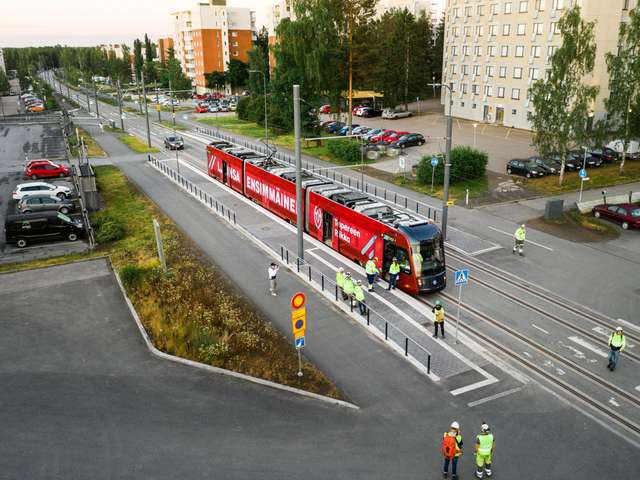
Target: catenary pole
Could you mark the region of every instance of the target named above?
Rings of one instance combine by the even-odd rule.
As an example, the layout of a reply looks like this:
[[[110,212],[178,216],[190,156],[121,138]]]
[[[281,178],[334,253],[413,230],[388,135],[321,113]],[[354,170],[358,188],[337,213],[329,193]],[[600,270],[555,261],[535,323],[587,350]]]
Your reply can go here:
[[[301,124],[300,101],[300,85],[293,85],[294,112],[295,151],[296,171],[296,207],[297,229],[297,237],[298,257],[304,260],[303,227],[302,194],[301,141]]]

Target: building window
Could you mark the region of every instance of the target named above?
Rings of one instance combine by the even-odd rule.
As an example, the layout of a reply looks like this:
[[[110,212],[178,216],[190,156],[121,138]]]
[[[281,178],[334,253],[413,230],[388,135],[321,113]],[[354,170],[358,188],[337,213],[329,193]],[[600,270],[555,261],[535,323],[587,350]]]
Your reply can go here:
[[[538,58],[540,57],[541,53],[541,46],[537,46],[535,45],[531,47],[531,57]]]
[[[524,55],[524,46],[520,45],[521,46],[516,46],[515,52],[515,56],[518,57],[523,57]]]
[[[474,65],[473,68],[473,74],[476,76],[480,75],[480,65]]]
[[[497,35],[497,31],[498,27],[497,25],[490,25],[489,28],[489,35],[491,36],[495,36]]]
[[[457,66],[455,64],[451,64],[451,74],[454,75],[458,72],[456,72],[457,70]]]
[[[517,35],[525,35],[526,33],[526,24],[518,24],[517,27]]]
[[[497,90],[497,97],[500,98],[504,98],[505,92],[505,88],[503,87],[498,87]]]
[[[553,0],[552,7],[552,8],[556,10],[560,10],[564,8],[564,0]]]
[[[510,24],[503,24],[502,33],[504,36],[508,36],[510,33]]]
[[[500,66],[499,73],[499,77],[502,78],[506,78],[507,72],[507,67],[505,66]]]
[[[501,46],[501,57],[507,57],[508,55],[509,50],[509,46],[508,45],[505,45]]]
[[[468,84],[465,83],[461,85],[462,89],[462,93],[464,94],[468,93]]]
[[[453,27],[453,36],[455,37],[459,37],[459,27]]]
[[[464,102],[460,102],[460,106],[463,108],[465,105],[465,103]]]
[[[539,69],[537,68],[530,68],[529,71],[529,78],[533,80],[535,80],[539,79]]]
[[[472,92],[474,95],[478,95],[479,93],[479,85],[477,84],[473,84],[472,87]]]
[[[491,97],[493,95],[493,91],[492,86],[488,85],[484,87],[486,88],[485,89],[484,93],[487,97]]]
[[[466,26],[465,28],[464,26],[464,37],[469,37],[470,35],[470,27]]]
[[[486,73],[488,77],[493,77],[495,73],[495,66],[487,66],[486,69]]]
[[[484,15],[484,6],[482,5],[478,5],[476,9],[477,15],[481,15],[480,16]]]
[[[496,55],[497,47],[493,45],[488,47],[488,52],[491,57],[495,57]]]
[[[552,57],[555,52],[557,48],[557,46],[548,46],[547,52],[547,56],[550,58]]]
[[[472,105],[472,109],[476,109],[477,105],[478,104],[473,103]]]
[[[512,90],[511,99],[515,100],[519,100],[520,98],[520,89],[518,88],[513,88]]]
[[[522,0],[524,1],[520,1],[519,8],[519,12],[522,13],[526,13],[528,10],[528,0]]]
[[[234,57],[238,57],[239,56],[239,52],[237,51],[233,51],[233,55]]]
[[[238,36],[238,32],[234,31],[232,33],[232,37],[236,37]]]
[[[482,54],[482,47],[480,46],[475,46],[475,55],[477,56],[481,56]]]
[[[463,45],[462,48],[462,55],[463,57],[468,55],[468,51],[469,47],[468,45]]]
[[[498,6],[500,6],[496,3],[492,4],[491,4],[490,8],[490,12],[492,15],[496,15],[498,12]]]
[[[473,7],[469,6],[467,7],[465,7],[465,16],[470,17],[472,15],[472,11]]]
[[[629,8],[629,0],[624,0],[623,10],[628,10]]]
[[[516,114],[517,116],[517,111],[516,109],[512,109],[512,110],[511,114],[515,116]]]
[[[537,35],[542,35],[543,33],[543,24],[541,23],[534,23],[533,26],[533,32]]]
[[[539,11],[544,11],[545,7],[545,0],[535,0],[535,9]]]
[[[522,67],[514,67],[513,72],[513,78],[516,79],[521,79],[522,77]]]
[[[505,14],[509,14],[512,13],[512,3],[510,2],[506,2],[504,5],[504,12]]]
[[[451,47],[451,52],[452,56],[457,56],[457,45],[456,47],[455,45]]]
[[[475,33],[478,37],[482,37],[484,32],[484,26],[482,25],[477,25],[475,29]]]

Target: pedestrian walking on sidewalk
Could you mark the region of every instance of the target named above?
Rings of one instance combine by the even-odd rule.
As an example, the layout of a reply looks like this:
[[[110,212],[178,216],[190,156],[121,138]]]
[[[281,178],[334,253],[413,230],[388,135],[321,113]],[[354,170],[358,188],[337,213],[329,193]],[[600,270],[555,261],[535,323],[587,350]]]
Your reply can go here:
[[[358,279],[354,289],[354,298],[358,303],[359,311],[361,315],[365,316],[367,308],[366,306],[364,290],[362,287],[362,281]]]
[[[448,477],[449,469],[449,465],[451,465],[452,480],[458,480],[457,469],[459,457],[463,454],[462,450],[463,442],[459,424],[456,420],[450,424],[450,431],[444,432],[442,446],[442,452],[444,457],[443,474],[444,479]]]
[[[515,241],[513,249],[513,253],[515,254],[517,249],[520,256],[523,256],[523,249],[525,241],[526,233],[525,224],[522,224],[516,231],[514,235],[514,241]]]
[[[353,299],[355,288],[355,283],[352,277],[350,272],[346,272],[343,289],[343,296],[344,300],[349,299],[350,303],[350,307],[351,307]]]
[[[608,368],[612,371],[614,371],[617,365],[619,358],[620,354],[624,349],[626,345],[626,340],[623,331],[622,327],[617,327],[615,331],[611,333],[609,338],[608,345],[610,349],[608,357]]]
[[[344,268],[340,267],[337,269],[336,274],[335,281],[336,279],[336,284],[338,287],[342,296],[343,300],[346,300],[346,296],[344,292],[344,285],[345,279]]]
[[[272,262],[268,269],[268,275],[270,288],[270,292],[273,297],[277,295],[276,291],[277,285],[277,275],[279,268],[276,264]]]
[[[477,435],[475,448],[476,454],[476,474],[477,478],[483,478],[485,472],[488,478],[492,476],[492,458],[495,448],[495,442],[494,437],[490,430],[489,426],[484,422],[481,427],[481,433]]]
[[[445,338],[444,326],[445,318],[445,312],[441,301],[436,299],[435,305],[432,309],[432,313],[434,314],[434,332],[433,337],[436,338],[438,337],[438,327],[440,327],[442,338]]]
[[[374,284],[379,271],[377,265],[378,259],[379,258],[375,257],[367,261],[365,265],[365,269],[367,277],[368,284],[368,288],[369,292],[374,291]]]
[[[393,257],[392,262],[389,268],[389,283],[388,290],[395,289],[397,281],[399,276],[400,270],[400,265],[399,265],[396,257]]]

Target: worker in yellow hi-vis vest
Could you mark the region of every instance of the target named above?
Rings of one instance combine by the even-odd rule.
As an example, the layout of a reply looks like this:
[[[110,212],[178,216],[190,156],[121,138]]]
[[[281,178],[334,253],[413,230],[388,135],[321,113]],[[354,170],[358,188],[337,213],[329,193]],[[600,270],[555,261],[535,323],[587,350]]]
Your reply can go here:
[[[492,476],[492,456],[495,449],[495,442],[494,437],[490,430],[489,426],[484,422],[481,427],[481,433],[476,438],[476,444],[475,448],[476,452],[476,474],[477,478],[483,478],[485,472],[488,478]]]
[[[432,307],[432,312],[434,315],[434,332],[433,337],[436,338],[438,337],[438,327],[440,327],[442,338],[445,338],[444,326],[445,318],[445,314],[443,306],[441,300],[436,300],[433,309]]]

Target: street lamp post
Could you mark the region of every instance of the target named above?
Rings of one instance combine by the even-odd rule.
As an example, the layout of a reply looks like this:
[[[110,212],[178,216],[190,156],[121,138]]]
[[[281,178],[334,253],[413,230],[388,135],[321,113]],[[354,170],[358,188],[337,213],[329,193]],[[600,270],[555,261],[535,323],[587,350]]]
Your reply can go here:
[[[267,103],[266,76],[264,72],[259,70],[249,70],[249,73],[260,73],[263,77],[264,104],[264,109],[265,121],[264,119],[265,127],[265,141],[268,146],[268,116]]]
[[[473,124],[474,138],[474,149],[476,148],[477,144],[477,130],[478,124],[476,123]]]
[[[449,114],[447,118],[446,149],[444,171],[444,187],[442,207],[442,235],[446,241],[447,235],[448,206],[451,160],[451,151],[453,127],[452,109],[453,101],[453,83],[448,84],[440,83],[435,83],[435,77],[433,77],[433,83],[428,85],[449,89]]]

